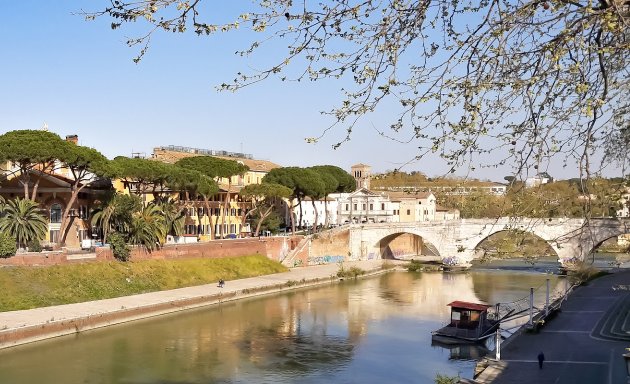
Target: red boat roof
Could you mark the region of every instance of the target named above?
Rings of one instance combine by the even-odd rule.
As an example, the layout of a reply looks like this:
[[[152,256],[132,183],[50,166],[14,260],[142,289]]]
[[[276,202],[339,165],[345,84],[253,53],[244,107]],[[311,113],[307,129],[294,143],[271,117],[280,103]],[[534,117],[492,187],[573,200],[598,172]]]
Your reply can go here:
[[[446,305],[456,308],[470,309],[471,310],[484,311],[491,307],[490,305],[460,301],[454,301]]]

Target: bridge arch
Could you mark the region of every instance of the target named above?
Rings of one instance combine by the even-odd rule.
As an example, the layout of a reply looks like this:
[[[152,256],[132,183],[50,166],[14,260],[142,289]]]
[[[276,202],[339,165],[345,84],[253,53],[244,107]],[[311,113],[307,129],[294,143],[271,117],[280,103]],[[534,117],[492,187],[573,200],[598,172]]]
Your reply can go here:
[[[553,255],[560,260],[558,253],[558,249],[554,248],[554,245],[536,233],[535,231],[506,229],[502,229],[490,233],[486,236],[478,239],[476,245],[472,248],[474,249],[471,261],[480,259],[489,254],[500,253],[499,247],[504,246],[503,252],[518,255],[513,258],[519,258],[524,257],[525,252],[534,252],[537,257]]]
[[[431,240],[419,234],[407,231],[402,231],[388,234],[380,239],[372,248],[377,249],[379,258],[384,259],[392,259],[405,258],[418,255],[424,255],[439,258],[439,252],[435,244],[432,243]]]

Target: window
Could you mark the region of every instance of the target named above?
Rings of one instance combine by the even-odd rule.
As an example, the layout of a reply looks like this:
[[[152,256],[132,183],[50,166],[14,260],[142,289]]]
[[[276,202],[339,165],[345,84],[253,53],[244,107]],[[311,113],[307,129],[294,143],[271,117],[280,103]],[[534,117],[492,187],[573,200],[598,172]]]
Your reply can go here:
[[[230,232],[228,233],[236,233],[236,224],[230,224]]]
[[[381,210],[385,210],[385,204],[383,203],[381,203]]]
[[[372,202],[369,206],[369,209],[372,210],[374,209],[373,206]]]
[[[410,215],[411,214],[410,209],[407,209],[407,213],[405,214]]]
[[[355,204],[357,203],[353,204],[353,208],[356,212],[357,208],[357,204]]]
[[[236,208],[231,208],[230,211],[230,216],[236,216]]]
[[[345,204],[345,210],[348,211],[349,209],[349,204]]]
[[[366,204],[362,204],[362,210],[365,210],[366,208]]]
[[[57,203],[51,205],[50,212],[50,223],[61,223],[62,213],[61,205]]]

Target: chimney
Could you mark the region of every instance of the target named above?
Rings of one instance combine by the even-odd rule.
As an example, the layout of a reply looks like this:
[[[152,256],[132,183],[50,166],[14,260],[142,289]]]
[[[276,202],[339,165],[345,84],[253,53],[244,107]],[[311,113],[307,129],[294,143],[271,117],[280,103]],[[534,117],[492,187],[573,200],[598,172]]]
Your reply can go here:
[[[78,135],[66,135],[66,141],[70,142],[76,145],[78,144]]]

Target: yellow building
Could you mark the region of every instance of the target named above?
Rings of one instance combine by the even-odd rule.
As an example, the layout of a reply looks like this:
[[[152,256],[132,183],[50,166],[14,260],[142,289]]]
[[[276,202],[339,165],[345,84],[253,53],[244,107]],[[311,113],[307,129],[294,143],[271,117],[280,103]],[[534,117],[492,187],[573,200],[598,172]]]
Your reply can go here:
[[[171,146],[154,148],[152,158],[158,161],[173,163],[182,158],[196,156],[209,156],[236,161],[248,167],[249,171],[242,175],[233,176],[230,180],[223,178],[219,181],[220,192],[215,195],[210,203],[210,211],[208,214],[204,201],[193,202],[193,206],[188,208],[185,229],[186,236],[197,236],[201,241],[210,240],[211,235],[211,221],[215,231],[215,236],[219,237],[222,225],[224,236],[233,237],[231,236],[241,237],[252,231],[244,220],[247,210],[251,207],[251,203],[242,199],[239,193],[244,186],[251,184],[260,184],[264,176],[271,170],[280,166],[270,161],[254,159],[251,155],[245,154],[185,147]],[[225,223],[221,214],[222,205],[229,193],[229,203],[225,213]]]

